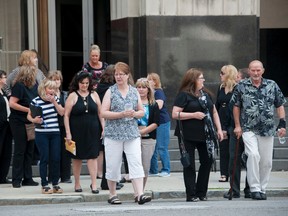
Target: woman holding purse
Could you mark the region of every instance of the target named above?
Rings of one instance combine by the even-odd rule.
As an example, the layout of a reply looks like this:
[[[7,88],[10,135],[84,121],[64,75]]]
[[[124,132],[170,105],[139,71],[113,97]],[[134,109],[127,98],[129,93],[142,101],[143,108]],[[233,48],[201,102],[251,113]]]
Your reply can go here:
[[[188,202],[207,201],[207,194],[210,171],[213,160],[214,148],[213,143],[216,139],[223,140],[223,135],[218,114],[210,96],[207,94],[208,90],[204,88],[203,84],[205,80],[202,71],[192,68],[187,71],[183,79],[177,96],[175,100],[172,112],[172,119],[180,119],[183,127],[184,145],[190,157],[190,166],[184,168],[183,172],[186,191],[186,201]],[[208,132],[206,122],[206,118],[210,117],[217,129],[217,136],[211,141]],[[196,182],[195,157],[195,149],[197,149],[199,155],[200,165]],[[175,131],[176,136],[180,136],[178,124]],[[203,110],[202,103],[203,101],[206,106],[208,110]],[[213,131],[213,128],[209,129]]]

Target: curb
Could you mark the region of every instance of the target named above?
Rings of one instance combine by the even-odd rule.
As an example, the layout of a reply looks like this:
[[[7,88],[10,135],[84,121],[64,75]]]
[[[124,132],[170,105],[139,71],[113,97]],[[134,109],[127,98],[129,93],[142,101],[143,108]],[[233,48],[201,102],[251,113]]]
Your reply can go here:
[[[36,198],[22,198],[0,199],[0,206],[17,205],[33,205],[54,204],[73,203],[96,202],[107,202],[108,194],[92,195],[93,194],[70,195],[57,194],[52,197]],[[147,191],[144,193],[150,196],[155,200],[160,199],[185,199],[187,194],[183,191],[168,191],[164,192],[158,191]],[[267,195],[269,200],[269,197],[288,197],[288,188],[284,188],[286,189],[267,190]],[[228,190],[216,190],[210,189],[207,194],[208,198],[211,197],[215,198],[223,199],[223,194]],[[133,202],[134,198],[132,193],[119,193],[118,196],[121,201]],[[240,196],[243,197],[245,196]]]

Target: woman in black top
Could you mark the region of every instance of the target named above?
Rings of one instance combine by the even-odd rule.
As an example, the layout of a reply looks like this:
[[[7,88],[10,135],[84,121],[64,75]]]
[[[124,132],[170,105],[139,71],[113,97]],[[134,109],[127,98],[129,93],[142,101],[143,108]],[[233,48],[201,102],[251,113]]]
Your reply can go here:
[[[226,65],[221,68],[220,76],[221,80],[221,84],[219,90],[218,89],[217,99],[215,105],[218,112],[221,123],[221,126],[224,138],[222,142],[221,142],[219,146],[220,148],[220,172],[221,176],[220,177],[219,182],[227,182],[229,177],[229,138],[230,136],[228,132],[228,127],[230,123],[230,119],[228,105],[232,96],[233,90],[236,85],[237,69],[232,65]]]
[[[175,100],[172,112],[172,118],[176,119],[180,118],[183,127],[184,143],[187,150],[190,156],[190,161],[191,165],[183,170],[184,180],[186,191],[186,201],[195,202],[199,200],[206,201],[208,197],[206,197],[211,166],[213,162],[213,155],[210,154],[207,147],[207,135],[205,132],[205,119],[210,115],[217,129],[217,135],[220,140],[223,140],[223,135],[218,114],[214,105],[203,84],[205,80],[201,71],[193,68],[186,72],[183,78],[179,92]],[[200,165],[197,180],[196,182],[195,157],[195,149],[198,150]],[[199,100],[205,100],[205,102],[209,111],[203,110]],[[179,129],[177,125],[174,135],[179,136]]]
[[[9,100],[9,104],[11,109],[11,114],[9,118],[11,128],[14,141],[14,151],[12,171],[12,184],[14,188],[18,188],[22,185],[36,186],[40,183],[33,181],[32,176],[32,162],[34,150],[34,140],[27,141],[27,133],[25,128],[25,124],[33,124],[27,120],[27,116],[29,109],[29,105],[33,98],[35,98],[38,94],[37,90],[36,77],[37,71],[35,66],[21,66],[20,71],[14,81],[14,86],[12,87],[12,91],[11,96]]]

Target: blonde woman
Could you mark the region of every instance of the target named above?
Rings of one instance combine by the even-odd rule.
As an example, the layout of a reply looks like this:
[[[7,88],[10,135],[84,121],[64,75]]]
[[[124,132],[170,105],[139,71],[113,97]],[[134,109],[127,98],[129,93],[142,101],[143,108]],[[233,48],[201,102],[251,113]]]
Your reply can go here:
[[[139,78],[136,83],[136,87],[139,93],[144,109],[145,114],[142,118],[138,119],[138,126],[141,136],[141,141],[142,163],[143,167],[145,176],[143,182],[144,189],[145,187],[149,172],[151,160],[153,154],[155,149],[156,141],[156,130],[159,124],[160,113],[158,105],[155,100],[154,95],[154,90],[150,87],[149,82],[146,78]]]
[[[233,90],[237,83],[237,76],[238,72],[236,68],[232,65],[226,65],[221,68],[220,76],[221,82],[221,83],[220,87],[218,91],[216,103],[215,105],[218,112],[221,123],[222,131],[224,136],[224,140],[220,143],[220,172],[221,176],[220,177],[219,182],[227,182],[229,178],[229,139],[230,135],[228,133],[229,119],[229,114],[228,107],[230,100],[232,96]]]
[[[100,54],[101,52],[99,46],[94,44],[94,45],[91,46],[90,50],[89,61],[85,64],[83,66],[82,70],[86,72],[88,72],[92,75],[93,87],[95,90],[100,80],[101,75],[105,70],[107,68],[108,64],[105,62],[100,61]]]
[[[166,177],[170,176],[170,158],[168,150],[168,146],[170,141],[170,117],[166,105],[166,97],[164,92],[161,86],[161,83],[159,75],[155,73],[149,73],[147,77],[149,81],[151,86],[154,90],[155,99],[159,107],[160,113],[160,119],[159,126],[157,129],[156,145],[154,153],[151,160],[151,166],[149,172],[151,176],[155,176]],[[162,168],[159,174],[158,172],[158,154],[162,163]]]
[[[58,193],[62,193],[63,191],[58,184],[60,173],[60,163],[61,147],[60,132],[58,120],[58,114],[63,117],[64,113],[64,108],[61,106],[59,98],[55,94],[56,89],[57,91],[57,86],[56,82],[48,79],[43,80],[38,88],[38,96],[32,100],[31,105],[41,107],[42,109],[42,116],[38,116],[32,117],[31,111],[28,112],[27,119],[31,122],[37,125],[35,129],[35,142],[38,148],[40,155],[40,163],[39,168],[41,180],[42,192],[44,194]],[[53,187],[53,189],[50,188],[48,184],[48,164],[49,166],[49,175],[51,175],[51,179]]]
[[[60,169],[60,173],[61,183],[72,183],[71,176],[71,159],[68,155],[65,149],[65,146],[64,139],[66,136],[65,128],[64,123],[64,117],[60,115],[58,115],[59,125],[61,137],[61,156]],[[57,70],[52,70],[48,72],[47,78],[56,82],[57,87],[55,91],[55,95],[59,98],[61,106],[65,108],[65,103],[68,96],[67,92],[62,90],[62,86],[63,78],[61,71]]]

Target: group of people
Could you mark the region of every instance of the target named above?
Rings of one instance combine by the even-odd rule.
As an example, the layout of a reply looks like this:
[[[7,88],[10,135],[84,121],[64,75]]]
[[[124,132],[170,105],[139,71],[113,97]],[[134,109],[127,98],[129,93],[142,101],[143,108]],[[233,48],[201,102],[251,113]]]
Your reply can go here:
[[[244,147],[245,153],[248,157],[246,166],[247,174],[246,186],[244,190],[245,198],[251,198],[255,200],[267,200],[266,189],[272,167],[272,157],[274,136],[277,132],[280,137],[286,136],[286,125],[284,105],[286,101],[278,85],[273,81],[262,77],[264,70],[263,63],[257,59],[249,63],[249,69],[242,69],[238,71],[233,65],[226,65],[222,67],[220,72],[221,82],[214,105],[211,98],[212,94],[205,88],[203,84],[205,80],[204,74],[201,70],[193,68],[189,69],[185,74],[181,83],[178,95],[176,97],[172,112],[172,118],[180,120],[183,128],[184,145],[190,157],[190,161],[191,165],[183,169],[184,180],[186,191],[186,201],[190,202],[203,201],[207,200],[207,191],[210,171],[212,165],[215,160],[215,150],[220,149],[220,169],[221,175],[220,182],[226,182],[230,177],[230,190],[224,194],[224,198],[240,198],[240,191],[241,155]],[[195,158],[195,148],[198,152],[200,165],[196,181]],[[279,118],[279,123],[276,128],[274,124],[274,111],[275,107]],[[176,125],[175,136],[180,136],[179,130],[180,130],[179,124]],[[214,128],[209,126],[212,120]],[[219,139],[219,144],[215,141],[215,137]],[[244,72],[247,71],[248,77]]]
[[[124,151],[128,163],[129,180],[133,184],[135,202],[142,204],[151,201],[151,197],[144,194],[148,176],[158,176],[165,177],[170,175],[170,160],[168,150],[170,139],[170,118],[166,104],[166,97],[162,88],[159,75],[151,72],[147,77],[138,79],[134,85],[131,68],[121,61],[112,66],[100,61],[100,48],[96,45],[92,45],[89,60],[73,78],[70,84],[68,93],[60,89],[64,78],[59,70],[49,71],[46,77],[37,67],[37,55],[34,51],[26,50],[21,53],[17,68],[10,73],[8,79],[6,73],[0,69],[0,104],[1,108],[0,135],[0,183],[10,183],[7,178],[12,152],[12,136],[14,140],[14,151],[12,173],[12,185],[15,189],[25,185],[34,186],[39,184],[32,179],[32,164],[34,149],[34,139],[27,139],[31,124],[35,125],[35,145],[39,152],[40,158],[39,168],[42,194],[63,193],[58,181],[71,183],[71,158],[75,183],[74,188],[75,192],[82,192],[80,180],[82,161],[87,159],[87,165],[91,180],[90,189],[93,194],[98,194],[96,178],[102,178],[101,189],[109,189],[109,204],[121,204],[117,191],[121,177],[121,169]],[[224,194],[224,198],[240,197],[240,164],[241,150],[235,155],[235,149],[239,144],[248,156],[247,165],[247,188],[244,195],[261,201],[267,198],[265,192],[272,166],[273,137],[276,131],[273,115],[275,106],[280,120],[277,130],[280,136],[285,136],[286,132],[285,112],[283,105],[286,101],[279,87],[274,81],[263,78],[264,69],[261,61],[255,60],[249,64],[248,72],[249,78],[245,78],[244,70],[238,70],[232,65],[225,65],[220,69],[221,84],[218,91],[215,105],[212,99],[213,95],[204,85],[204,72],[199,69],[191,68],[184,75],[172,109],[172,118],[181,121],[184,138],[184,144],[190,158],[190,166],[183,168],[184,182],[186,190],[186,202],[206,201],[210,171],[215,159],[216,150],[220,147],[220,162],[221,182],[226,182],[230,178],[231,190]],[[69,144],[74,140],[77,151],[73,154],[65,150],[65,142]],[[197,178],[195,164],[195,148],[199,155],[200,165]],[[162,170],[158,170],[158,155],[162,163]],[[176,137],[180,135],[178,123],[175,130]],[[40,114],[32,113],[35,107],[41,110]],[[235,157],[238,165],[234,166]],[[52,182],[52,189],[48,184]]]
[[[19,61],[18,67],[9,74],[8,79],[6,72],[1,71],[1,108],[6,111],[1,113],[1,162],[1,183],[12,183],[13,188],[19,188],[23,186],[36,186],[40,184],[32,179],[32,164],[35,147],[39,153],[39,171],[41,179],[41,189],[43,194],[62,193],[63,189],[59,186],[59,182],[71,183],[71,162],[75,182],[74,187],[75,192],[82,192],[80,180],[82,161],[87,159],[87,165],[91,180],[90,190],[94,195],[99,193],[96,183],[96,178],[102,178],[101,187],[110,191],[109,204],[121,204],[116,193],[121,175],[122,153],[126,155],[129,171],[129,179],[132,183],[135,191],[135,202],[142,204],[151,201],[151,197],[144,194],[144,190],[151,167],[151,161],[157,160],[158,153],[157,149],[159,144],[160,159],[163,159],[163,176],[170,176],[170,162],[168,150],[170,127],[170,121],[165,102],[165,96],[161,88],[160,77],[152,72],[150,78],[141,78],[134,84],[131,70],[127,64],[120,62],[113,66],[100,61],[100,48],[96,45],[92,45],[90,52],[90,59],[73,78],[69,87],[69,92],[62,91],[61,86],[64,78],[59,70],[51,71],[44,75],[37,67],[37,52],[30,50],[22,51]],[[12,171],[12,182],[7,178],[12,152],[12,137],[14,141],[14,149]],[[65,143],[71,143],[73,140],[76,144],[76,153],[72,154],[65,150]],[[163,124],[165,128],[160,130],[159,135],[166,138],[163,143],[159,142],[156,143],[158,126]],[[158,174],[158,162],[153,168],[154,172]],[[35,134],[35,138],[30,138],[31,129]],[[125,104],[131,104],[131,108],[127,109]],[[35,109],[39,109],[41,113],[34,113]],[[99,157],[100,153],[104,159],[103,162]],[[159,93],[155,94],[156,88]]]

